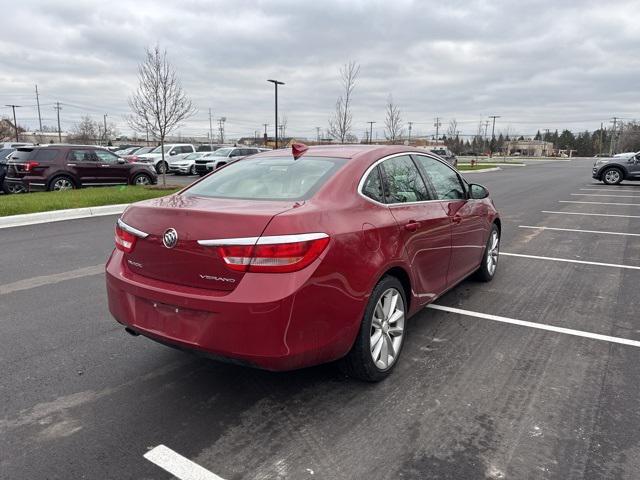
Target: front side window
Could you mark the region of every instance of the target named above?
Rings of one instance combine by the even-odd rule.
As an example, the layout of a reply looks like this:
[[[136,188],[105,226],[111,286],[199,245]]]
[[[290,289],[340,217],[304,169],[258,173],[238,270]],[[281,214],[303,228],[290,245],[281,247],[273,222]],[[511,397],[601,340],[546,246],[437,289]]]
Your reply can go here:
[[[98,160],[104,163],[114,164],[118,164],[118,159],[119,157],[109,152],[100,150],[97,150],[93,153],[100,159]]]
[[[227,166],[186,190],[183,194],[219,198],[251,199],[260,200],[305,200],[309,198],[345,163],[345,159],[339,159],[319,157],[307,157],[296,160],[289,157],[283,158],[253,158],[231,163]]]
[[[430,200],[426,186],[416,166],[408,155],[404,155],[391,158],[381,163],[381,169],[385,186],[385,203],[403,203]]]
[[[448,166],[439,161],[429,157],[421,155],[416,155],[416,159],[421,165],[425,171],[436,192],[438,199],[443,200],[447,200],[466,199],[465,191],[459,177],[455,171]]]

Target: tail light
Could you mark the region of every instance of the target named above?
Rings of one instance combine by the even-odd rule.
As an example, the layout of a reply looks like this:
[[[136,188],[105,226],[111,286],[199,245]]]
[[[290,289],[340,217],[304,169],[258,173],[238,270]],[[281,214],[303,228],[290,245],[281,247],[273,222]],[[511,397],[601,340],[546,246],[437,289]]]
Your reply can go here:
[[[40,165],[39,162],[31,161],[29,161],[24,164],[24,171],[28,173],[29,172],[31,172],[34,168],[39,166]]]
[[[118,219],[115,228],[115,245],[117,249],[130,254],[134,248],[138,238],[145,238],[149,235],[124,223],[122,220]]]
[[[217,245],[219,254],[229,269],[242,272],[271,273],[281,273],[298,271],[309,265],[319,257],[329,243],[329,237],[322,233],[313,233],[311,234],[289,235],[270,237],[261,237],[251,244],[221,245],[221,241],[201,241],[202,245]]]

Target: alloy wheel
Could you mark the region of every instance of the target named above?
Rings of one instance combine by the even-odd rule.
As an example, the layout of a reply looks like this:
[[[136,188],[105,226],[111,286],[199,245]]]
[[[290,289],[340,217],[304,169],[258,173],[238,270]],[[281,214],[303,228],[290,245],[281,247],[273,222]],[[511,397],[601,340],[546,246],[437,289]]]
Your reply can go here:
[[[65,178],[60,178],[54,181],[53,185],[52,190],[56,191],[60,191],[72,189],[73,188],[73,184],[69,179]]]
[[[499,254],[499,237],[498,232],[494,230],[491,235],[491,238],[489,246],[486,257],[486,264],[487,270],[491,276],[494,274],[497,266]]]
[[[379,299],[374,310],[370,334],[370,348],[371,356],[376,367],[382,370],[387,370],[394,364],[398,356],[404,336],[405,315],[403,298],[399,291],[394,288],[388,288]]]
[[[614,184],[619,182],[620,180],[620,172],[615,169],[611,169],[606,171],[605,175],[605,179],[607,183]]]
[[[138,175],[134,180],[134,184],[137,185],[149,185],[150,183],[150,178],[145,175]]]

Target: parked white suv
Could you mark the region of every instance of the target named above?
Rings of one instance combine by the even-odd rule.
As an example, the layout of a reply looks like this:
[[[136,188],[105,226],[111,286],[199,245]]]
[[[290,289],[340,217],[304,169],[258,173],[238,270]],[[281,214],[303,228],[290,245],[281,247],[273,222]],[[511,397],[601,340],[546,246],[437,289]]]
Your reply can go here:
[[[169,171],[169,163],[179,159],[181,159],[192,153],[196,152],[195,147],[191,144],[165,144],[164,147],[165,157],[165,161],[162,163],[162,148],[160,145],[150,152],[139,156],[139,162],[148,163],[153,163],[154,166],[157,172],[161,174]]]
[[[196,161],[196,171],[200,172],[197,166],[199,162],[202,166],[203,162],[206,169],[202,175],[210,172],[233,161],[241,159],[247,156],[256,154],[269,149],[254,147],[225,147],[209,153]]]

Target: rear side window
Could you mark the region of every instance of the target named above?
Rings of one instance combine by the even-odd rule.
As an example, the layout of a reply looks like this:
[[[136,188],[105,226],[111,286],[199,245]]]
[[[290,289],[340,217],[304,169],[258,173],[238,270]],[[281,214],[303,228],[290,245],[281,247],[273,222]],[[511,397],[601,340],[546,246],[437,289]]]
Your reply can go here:
[[[54,161],[58,154],[58,150],[45,148],[39,150],[36,157],[36,161],[43,163],[50,163]]]
[[[381,163],[381,169],[385,183],[386,203],[403,203],[430,200],[426,186],[416,166],[409,156],[399,156],[388,159]]]
[[[93,150],[73,150],[70,154],[70,160],[76,162],[94,162],[98,160],[98,159]]]
[[[378,167],[376,166],[369,174],[366,179],[363,185],[362,190],[362,194],[378,202],[383,203],[385,202],[384,197],[384,193],[382,184],[381,175]]]
[[[345,163],[345,159],[338,159],[318,157],[306,157],[296,160],[289,157],[283,158],[251,158],[232,163],[188,189],[184,194],[220,198],[254,199],[259,200],[305,200],[309,198]]]
[[[439,199],[446,200],[465,199],[466,197],[464,188],[457,173],[453,169],[439,161],[429,157],[417,155],[416,160],[421,164],[434,188]]]

